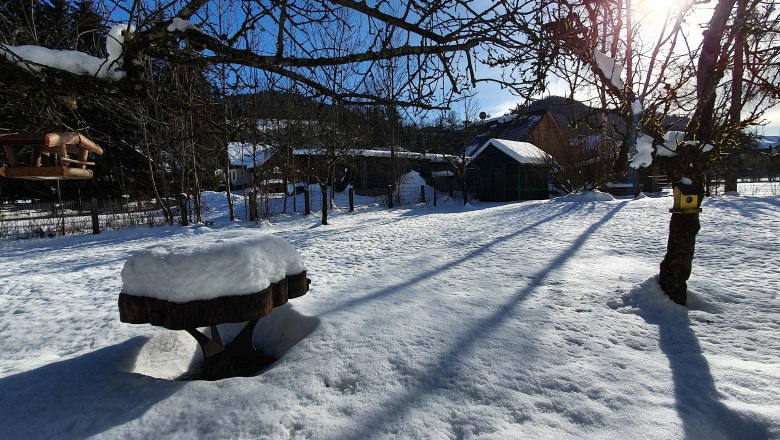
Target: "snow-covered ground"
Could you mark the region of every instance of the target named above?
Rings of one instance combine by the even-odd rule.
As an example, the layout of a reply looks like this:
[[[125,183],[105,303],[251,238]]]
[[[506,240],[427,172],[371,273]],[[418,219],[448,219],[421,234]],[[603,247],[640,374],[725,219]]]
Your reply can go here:
[[[780,219],[780,196],[706,198],[690,289],[690,309],[672,305],[653,281],[665,249],[671,199],[647,197],[635,200],[586,201],[544,201],[507,204],[449,204],[388,210],[377,208],[332,212],[329,226],[320,225],[317,215],[288,214],[256,227],[246,222],[229,225],[214,193],[209,205],[213,226],[139,228],[88,235],[0,243],[0,438],[281,438],[348,439],[383,438],[549,438],[749,439],[780,438]],[[287,239],[302,256],[312,282],[310,291],[260,320],[255,336],[256,345],[281,358],[261,375],[210,382],[170,380],[200,361],[195,341],[184,332],[119,323],[117,305],[123,263],[136,251],[158,245],[171,246],[226,228],[255,228]]]

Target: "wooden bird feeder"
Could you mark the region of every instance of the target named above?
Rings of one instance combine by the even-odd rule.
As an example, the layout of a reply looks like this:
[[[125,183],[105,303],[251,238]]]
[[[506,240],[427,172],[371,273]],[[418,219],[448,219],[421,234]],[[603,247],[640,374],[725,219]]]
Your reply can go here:
[[[673,208],[669,210],[671,213],[690,214],[697,214],[703,210],[700,208],[704,193],[703,189],[692,184],[685,184],[677,182],[673,187],[673,195],[674,203]]]
[[[90,152],[102,156],[103,149],[81,134],[75,132],[45,133],[20,133],[0,135],[0,144],[4,149],[7,165],[0,167],[0,176],[11,178],[31,180],[50,180],[89,179],[93,177],[93,173],[86,166],[95,166],[94,162],[88,161]],[[26,161],[27,156],[30,160]]]

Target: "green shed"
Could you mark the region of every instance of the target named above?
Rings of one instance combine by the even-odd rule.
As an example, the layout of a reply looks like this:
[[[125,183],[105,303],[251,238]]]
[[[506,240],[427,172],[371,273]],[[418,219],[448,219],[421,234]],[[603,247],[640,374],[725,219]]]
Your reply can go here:
[[[527,142],[510,141],[501,139],[489,139],[471,156],[469,165],[471,178],[471,187],[481,201],[497,202],[547,199],[549,195],[549,175],[551,160],[547,154],[532,144]]]

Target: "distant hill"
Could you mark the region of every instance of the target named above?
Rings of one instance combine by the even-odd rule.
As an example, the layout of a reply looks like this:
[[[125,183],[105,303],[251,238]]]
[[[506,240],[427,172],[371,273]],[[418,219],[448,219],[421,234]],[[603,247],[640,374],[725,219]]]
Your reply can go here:
[[[758,136],[755,143],[758,149],[775,149],[780,148],[780,136]]]
[[[257,119],[282,120],[315,120],[319,110],[330,108],[326,105],[318,103],[310,98],[291,93],[272,91],[265,91],[256,93],[240,94],[229,96],[226,99],[234,117],[247,117],[251,116]]]

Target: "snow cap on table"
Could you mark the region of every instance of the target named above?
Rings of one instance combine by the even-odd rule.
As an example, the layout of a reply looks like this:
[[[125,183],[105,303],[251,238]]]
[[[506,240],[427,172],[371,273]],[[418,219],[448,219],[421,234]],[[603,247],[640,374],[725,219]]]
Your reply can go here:
[[[283,279],[287,276],[300,273],[305,270],[301,257],[285,239],[268,234],[244,229],[239,231],[212,232],[195,236],[164,246],[154,246],[136,253],[127,260],[121,272],[123,285],[122,292],[130,295],[150,297],[175,302],[182,302],[256,293]]]

